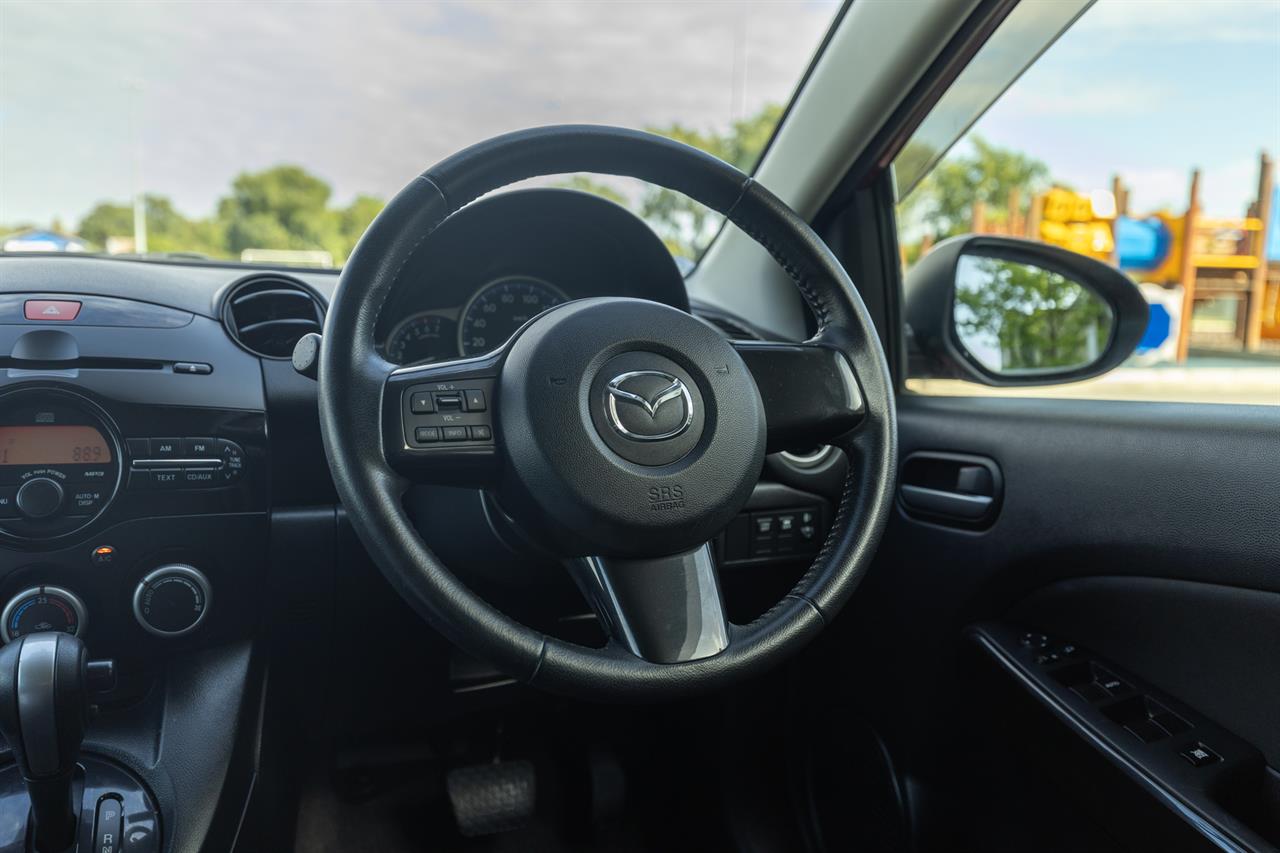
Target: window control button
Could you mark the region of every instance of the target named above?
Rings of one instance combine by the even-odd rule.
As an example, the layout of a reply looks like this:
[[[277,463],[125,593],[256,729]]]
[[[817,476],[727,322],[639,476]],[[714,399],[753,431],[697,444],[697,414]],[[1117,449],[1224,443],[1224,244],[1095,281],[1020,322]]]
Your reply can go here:
[[[1157,714],[1152,718],[1154,722],[1171,735],[1176,735],[1188,731],[1192,728],[1191,724],[1172,712],[1165,711]]]
[[[1049,644],[1049,639],[1046,635],[1032,632],[1028,632],[1023,635],[1020,641],[1023,646],[1031,648],[1044,648]]]
[[[1087,701],[1092,703],[1096,703],[1101,701],[1107,699],[1109,694],[1099,685],[1093,682],[1086,683],[1073,686],[1072,690]]]
[[[1202,744],[1197,744],[1180,752],[1180,755],[1194,767],[1200,767],[1219,762],[1222,758]]]
[[[1126,682],[1116,676],[1108,670],[1100,666],[1095,665],[1093,670],[1095,682],[1099,685],[1111,696],[1120,696],[1132,692],[1132,687]]]
[[[1142,719],[1126,724],[1126,729],[1144,743],[1152,743],[1164,739],[1168,736],[1164,730],[1149,719]]]

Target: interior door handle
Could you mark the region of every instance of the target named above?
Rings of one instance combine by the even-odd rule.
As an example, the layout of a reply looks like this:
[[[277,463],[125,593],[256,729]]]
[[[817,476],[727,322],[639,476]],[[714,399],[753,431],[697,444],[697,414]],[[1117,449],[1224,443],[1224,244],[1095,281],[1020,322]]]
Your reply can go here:
[[[986,495],[971,495],[903,483],[900,490],[903,503],[910,508],[934,514],[951,516],[966,520],[974,521],[983,519],[990,511],[994,498]]]
[[[993,521],[998,511],[1003,485],[1002,473],[993,459],[979,456],[931,451],[920,451],[910,455],[904,460],[899,480],[899,500],[903,510],[910,515],[936,522],[953,523],[967,527],[985,526]]]

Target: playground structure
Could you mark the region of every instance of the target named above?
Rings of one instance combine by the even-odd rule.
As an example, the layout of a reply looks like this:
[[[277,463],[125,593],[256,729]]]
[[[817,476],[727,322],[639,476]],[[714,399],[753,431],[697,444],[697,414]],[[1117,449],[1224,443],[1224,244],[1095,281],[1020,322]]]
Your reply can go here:
[[[1025,215],[1019,190],[1011,191],[1004,221],[989,221],[983,203],[973,205],[972,232],[1027,236],[1110,262],[1142,284],[1152,306],[1152,323],[1139,350],[1161,350],[1182,363],[1192,347],[1200,351],[1280,354],[1280,191],[1273,181],[1273,162],[1265,152],[1260,156],[1257,195],[1241,219],[1217,219],[1204,217],[1200,202],[1201,172],[1192,171],[1186,209],[1179,214],[1164,209],[1138,218],[1128,212],[1128,189],[1117,175],[1110,190],[1083,194],[1057,187],[1034,196]]]

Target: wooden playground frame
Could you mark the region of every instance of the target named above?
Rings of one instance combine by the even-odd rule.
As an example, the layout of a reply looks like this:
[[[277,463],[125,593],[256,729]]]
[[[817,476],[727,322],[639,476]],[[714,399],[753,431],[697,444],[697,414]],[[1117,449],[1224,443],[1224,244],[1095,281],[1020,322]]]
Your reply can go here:
[[[1274,164],[1267,152],[1260,153],[1257,194],[1242,218],[1232,219],[1204,217],[1201,201],[1202,172],[1197,168],[1191,172],[1186,209],[1178,216],[1161,211],[1178,233],[1176,258],[1167,259],[1158,270],[1132,273],[1136,279],[1167,286],[1182,286],[1182,310],[1177,332],[1176,361],[1185,362],[1190,349],[1247,353],[1280,353],[1280,261],[1267,259],[1266,244],[1273,218]],[[1015,188],[1007,199],[1007,218],[1002,222],[989,221],[983,201],[973,203],[971,232],[1027,236],[1032,239],[1046,239],[1043,223],[1049,191],[1033,197],[1024,216],[1021,192]],[[1109,227],[1111,233],[1105,249],[1068,246],[1120,266],[1114,231],[1121,216],[1128,216],[1128,190],[1120,176],[1114,176],[1110,187],[1116,208],[1105,216],[1088,215],[1086,221],[1072,222],[1082,228]],[[1229,334],[1193,334],[1195,311],[1221,299],[1236,302],[1235,330]],[[1241,235],[1225,247],[1211,238],[1225,233]],[[927,238],[920,251],[925,252],[932,241]]]

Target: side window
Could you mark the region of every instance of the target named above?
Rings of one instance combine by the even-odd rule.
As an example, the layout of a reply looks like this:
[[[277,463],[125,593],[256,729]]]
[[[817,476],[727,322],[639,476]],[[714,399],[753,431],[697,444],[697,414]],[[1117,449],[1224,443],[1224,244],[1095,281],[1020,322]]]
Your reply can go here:
[[[1102,376],[1070,384],[1001,388],[931,374],[926,360],[913,358],[907,390],[927,394],[1012,394],[1061,397],[1280,405],[1280,194],[1271,153],[1280,149],[1280,4],[1196,2],[1151,5],[1120,0],[1099,0],[1022,73],[991,105],[971,124],[950,123],[968,129],[954,144],[938,146],[938,123],[919,132],[894,162],[899,191],[897,214],[902,260],[907,273],[941,241],[960,234],[1006,235],[1044,242],[1109,263],[1137,283],[1150,308],[1146,331],[1131,358]],[[975,324],[974,301],[991,310],[998,293],[956,294],[955,322]],[[998,31],[980,54],[1000,48]],[[1005,307],[1006,330],[1017,313]]]

